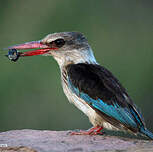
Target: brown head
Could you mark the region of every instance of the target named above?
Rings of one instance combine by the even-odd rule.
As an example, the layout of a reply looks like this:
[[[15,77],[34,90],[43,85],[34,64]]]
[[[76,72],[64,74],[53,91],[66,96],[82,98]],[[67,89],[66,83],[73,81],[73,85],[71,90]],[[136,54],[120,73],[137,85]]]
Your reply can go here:
[[[92,51],[89,45],[87,40],[83,34],[79,32],[63,32],[59,33],[55,33],[47,35],[46,37],[42,39],[43,40],[29,42],[22,44],[9,47],[9,49],[25,50],[30,49],[36,49],[34,50],[20,53],[20,56],[25,56],[42,55],[42,54],[46,55],[50,55],[54,57],[60,65],[62,64],[66,64],[66,62],[72,62],[76,63],[81,62],[88,60],[93,60],[95,61]]]

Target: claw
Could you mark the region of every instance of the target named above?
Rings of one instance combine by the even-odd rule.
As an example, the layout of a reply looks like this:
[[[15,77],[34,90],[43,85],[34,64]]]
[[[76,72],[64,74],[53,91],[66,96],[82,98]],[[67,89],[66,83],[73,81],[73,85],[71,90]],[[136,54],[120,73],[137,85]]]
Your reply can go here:
[[[102,135],[104,134],[100,131],[104,128],[100,126],[95,126],[97,127],[94,127],[86,131],[73,132],[69,135]]]

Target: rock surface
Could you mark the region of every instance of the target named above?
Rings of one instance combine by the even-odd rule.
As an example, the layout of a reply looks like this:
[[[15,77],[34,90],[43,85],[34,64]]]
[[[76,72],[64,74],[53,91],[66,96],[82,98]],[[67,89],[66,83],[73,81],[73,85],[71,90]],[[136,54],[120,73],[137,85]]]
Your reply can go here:
[[[51,131],[43,130],[45,131],[24,129],[25,130],[14,130],[0,133],[0,152],[153,152],[153,141],[149,140],[144,140],[127,138],[123,137],[105,135],[87,136],[89,135],[82,136],[84,135],[72,135],[74,136],[69,135],[69,131]]]

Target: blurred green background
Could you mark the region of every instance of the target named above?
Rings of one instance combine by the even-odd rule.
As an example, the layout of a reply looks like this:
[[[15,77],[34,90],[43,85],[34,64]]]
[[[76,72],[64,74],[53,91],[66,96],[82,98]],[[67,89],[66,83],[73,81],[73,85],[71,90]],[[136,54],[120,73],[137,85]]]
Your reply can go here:
[[[45,0],[0,0],[0,7],[0,80],[0,131],[25,128],[55,130],[64,130],[80,128],[85,129],[91,127],[87,117],[75,107],[69,103],[64,94],[61,86],[60,77],[60,72],[57,64],[52,57],[48,57],[38,56],[21,58],[18,62],[14,63],[10,61],[2,55],[7,54],[7,51],[1,50],[11,45],[23,43],[29,41],[42,39],[45,36],[50,33],[68,31],[79,31],[85,34],[88,39],[89,43],[93,49],[98,62],[109,69],[121,82],[128,91],[129,94],[141,110],[144,116],[148,128],[153,132],[153,1],[151,0],[104,0]]]

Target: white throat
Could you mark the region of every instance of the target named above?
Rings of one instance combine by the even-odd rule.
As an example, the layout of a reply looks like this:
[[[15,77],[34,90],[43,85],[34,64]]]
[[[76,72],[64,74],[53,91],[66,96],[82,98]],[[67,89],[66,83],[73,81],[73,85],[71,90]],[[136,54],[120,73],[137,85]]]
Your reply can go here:
[[[56,52],[52,53],[52,54],[55,60],[56,60],[60,67],[61,69],[64,65],[65,66],[71,63],[75,64],[80,63],[87,63],[98,64],[91,49],[91,48],[88,50],[79,50],[79,51],[75,49],[75,50],[68,51],[64,52],[56,53],[58,52],[54,53]]]

